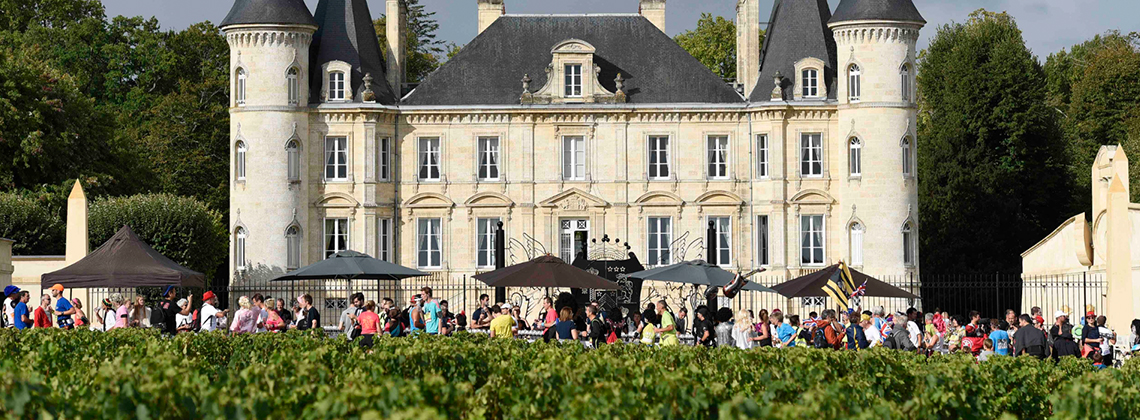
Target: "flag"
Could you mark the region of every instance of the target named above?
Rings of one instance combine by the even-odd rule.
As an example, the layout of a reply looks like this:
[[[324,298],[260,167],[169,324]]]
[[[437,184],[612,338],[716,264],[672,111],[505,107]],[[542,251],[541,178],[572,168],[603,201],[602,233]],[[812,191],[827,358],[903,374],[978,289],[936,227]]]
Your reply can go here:
[[[817,325],[817,319],[815,318],[810,318],[805,321],[800,325],[804,328],[815,328]]]
[[[893,319],[893,315],[888,317],[880,328],[881,332],[881,338],[884,339],[888,338],[893,329],[894,320]]]
[[[862,285],[855,289],[851,296],[852,299],[856,297],[860,297],[865,295],[866,285],[866,281],[864,281]]]
[[[836,271],[822,288],[825,294],[833,299],[840,310],[840,313],[846,312],[849,308],[849,303],[848,299],[851,293],[853,288],[849,289],[845,288],[845,282],[842,278],[843,271],[842,266]]]
[[[841,260],[839,263],[839,273],[843,282],[845,290],[849,295],[855,292],[856,288],[853,277],[850,271],[848,266]]]

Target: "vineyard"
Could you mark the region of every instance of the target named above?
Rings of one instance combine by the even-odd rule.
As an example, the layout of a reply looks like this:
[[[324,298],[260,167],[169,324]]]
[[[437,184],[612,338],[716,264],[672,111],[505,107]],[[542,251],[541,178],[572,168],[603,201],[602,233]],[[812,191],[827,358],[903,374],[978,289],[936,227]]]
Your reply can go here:
[[[965,356],[926,358],[890,351],[852,353],[799,349],[750,351],[681,347],[653,349],[621,344],[590,351],[573,344],[530,344],[515,340],[491,340],[483,336],[379,340],[370,354],[341,340],[312,338],[299,333],[230,337],[216,333],[162,338],[150,331],[117,330],[109,333],[0,330],[0,410],[6,418],[102,419],[139,418],[229,418],[500,419],[551,418],[574,419],[687,418],[699,419],[810,418],[998,418],[1009,413],[1020,418],[1140,418],[1140,362],[1098,372],[1086,361],[1069,359],[1059,365],[1022,358],[995,358],[981,366]]]

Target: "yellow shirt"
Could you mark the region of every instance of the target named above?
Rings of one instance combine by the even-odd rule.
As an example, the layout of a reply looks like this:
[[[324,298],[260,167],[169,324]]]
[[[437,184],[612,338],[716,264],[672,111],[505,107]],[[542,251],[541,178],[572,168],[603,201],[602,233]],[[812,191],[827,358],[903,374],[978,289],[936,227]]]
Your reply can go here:
[[[490,328],[493,332],[495,337],[512,338],[514,334],[513,334],[512,330],[515,325],[515,323],[512,317],[507,315],[500,315],[491,321]]]
[[[660,346],[670,346],[679,345],[679,340],[677,334],[675,322],[672,315],[668,312],[662,313],[661,328],[666,328],[673,326],[675,330],[660,333],[661,339]]]

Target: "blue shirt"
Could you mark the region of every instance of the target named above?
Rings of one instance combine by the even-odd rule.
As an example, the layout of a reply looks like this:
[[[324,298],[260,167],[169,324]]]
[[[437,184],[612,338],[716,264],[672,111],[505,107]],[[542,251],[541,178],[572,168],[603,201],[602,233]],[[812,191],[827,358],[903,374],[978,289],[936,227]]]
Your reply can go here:
[[[1010,355],[1010,338],[1008,332],[1003,330],[996,330],[991,333],[989,337],[992,341],[994,346],[994,354],[1006,356]]]
[[[795,341],[791,339],[795,336],[795,328],[787,324],[781,323],[776,332],[778,339],[782,342],[787,342],[791,340],[788,345],[790,347],[795,346]]]
[[[65,297],[60,297],[57,302],[56,307],[56,312],[61,315],[57,316],[57,325],[61,326],[69,325],[71,322],[71,315],[62,315],[63,312],[73,309],[71,302]]]
[[[562,321],[560,320],[555,323],[554,329],[555,328],[557,332],[557,338],[565,340],[573,339],[573,331],[576,326],[575,322],[571,321]],[[648,326],[645,328],[653,328]]]
[[[425,305],[424,304],[423,313],[425,327],[425,331],[430,334],[438,334],[439,332],[440,319],[439,314],[442,310],[436,302],[433,300]]]
[[[31,317],[27,305],[23,302],[19,302],[14,309],[14,316],[13,325],[19,330],[25,329],[31,326],[23,322],[23,317],[28,317],[30,321]]]

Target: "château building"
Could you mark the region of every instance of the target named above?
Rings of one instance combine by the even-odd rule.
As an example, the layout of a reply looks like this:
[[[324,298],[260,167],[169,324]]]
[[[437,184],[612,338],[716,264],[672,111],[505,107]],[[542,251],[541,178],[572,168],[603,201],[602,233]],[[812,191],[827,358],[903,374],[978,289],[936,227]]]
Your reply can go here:
[[[759,0],[737,0],[739,83],[725,83],[664,33],[666,0],[639,0],[637,14],[511,15],[504,0],[475,0],[479,33],[453,58],[417,85],[406,81],[406,12],[403,0],[386,0],[386,45],[380,46],[366,0],[321,0],[313,15],[302,0],[237,0],[221,25],[231,49],[231,270],[235,276],[288,271],[349,248],[410,267],[453,275],[474,273],[494,267],[493,228],[500,221],[512,243],[527,243],[571,260],[577,231],[623,240],[647,267],[704,255],[684,245],[703,239],[709,221],[718,227],[715,250],[719,264],[732,269],[763,267],[778,275],[795,275],[841,261],[878,277],[919,272],[917,182],[915,175],[915,45],[925,21],[910,0],[843,0],[833,14],[825,0],[775,0],[762,45]]]

